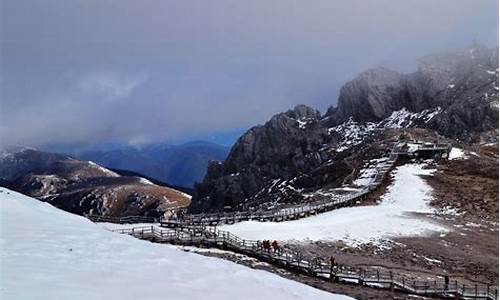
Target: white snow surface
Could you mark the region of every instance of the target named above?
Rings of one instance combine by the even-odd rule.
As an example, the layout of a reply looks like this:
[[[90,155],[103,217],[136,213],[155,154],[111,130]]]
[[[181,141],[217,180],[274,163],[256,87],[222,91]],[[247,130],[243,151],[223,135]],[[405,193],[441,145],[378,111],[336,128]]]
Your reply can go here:
[[[281,222],[264,222],[248,221],[235,224],[222,226],[221,230],[227,230],[245,239],[258,240],[268,239],[286,241],[293,240],[297,241],[340,240],[351,246],[357,246],[364,243],[372,243],[384,247],[385,241],[395,237],[424,235],[436,232],[448,232],[447,228],[435,223],[421,215],[413,213],[433,213],[434,209],[429,206],[428,202],[431,198],[431,188],[419,175],[430,175],[434,170],[424,169],[424,164],[408,164],[399,167],[393,172],[394,180],[393,184],[389,186],[388,191],[381,199],[381,203],[375,206],[363,206],[343,208],[315,216],[293,221]]]
[[[423,120],[426,124],[434,117],[442,111],[441,107],[438,107],[434,109],[427,109],[417,113],[411,112],[405,108],[403,108],[397,111],[393,111],[391,115],[385,119],[379,122],[378,127],[389,128],[402,128],[411,127],[416,120]]]
[[[154,183],[147,179],[140,177],[136,177],[139,179],[139,183],[141,183],[147,185],[154,185]]]
[[[118,174],[110,170],[99,165],[92,161],[88,161],[88,162],[91,166],[96,168],[103,172],[112,177],[121,177]]]
[[[360,170],[358,178],[353,181],[353,184],[356,186],[366,187],[373,183],[374,179],[377,174],[377,170],[381,168],[385,165],[387,164],[388,157],[384,157],[384,158],[377,159],[373,159],[368,162],[362,170]]]
[[[363,142],[364,139],[377,129],[386,128],[408,128],[414,126],[418,120],[426,123],[430,122],[434,117],[442,112],[441,106],[436,108],[423,110],[416,113],[404,108],[397,111],[393,111],[391,115],[377,123],[370,122],[360,123],[354,121],[352,117],[345,122],[336,126],[328,128],[328,133],[330,134],[337,133],[341,138],[336,149],[337,152],[342,152]],[[301,127],[300,122],[299,123],[299,127]]]
[[[172,246],[141,241],[132,237],[110,232],[80,216],[73,215],[55,208],[50,205],[4,188],[0,188],[0,211],[1,221],[0,258],[1,262],[0,275],[0,299],[16,300],[59,299],[85,300],[112,299],[132,300],[139,299],[208,299],[337,299],[341,300],[353,298],[328,293],[275,275],[267,272],[248,268],[215,258],[211,258],[181,251]]]
[[[466,157],[466,156],[465,152],[461,149],[459,148],[453,147],[450,152],[449,155],[449,160],[456,159],[461,159]]]

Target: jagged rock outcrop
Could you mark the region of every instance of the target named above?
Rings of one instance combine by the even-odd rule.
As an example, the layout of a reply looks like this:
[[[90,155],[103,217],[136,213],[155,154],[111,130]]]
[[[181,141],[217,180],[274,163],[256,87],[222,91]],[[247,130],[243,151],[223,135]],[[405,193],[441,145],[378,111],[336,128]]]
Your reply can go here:
[[[418,125],[436,130],[445,136],[467,140],[477,139],[479,134],[483,132],[498,129],[498,49],[490,49],[479,45],[463,51],[430,55],[419,60],[418,72],[408,74],[401,74],[384,68],[372,69],[364,72],[341,88],[337,107],[329,109],[326,114],[326,126],[333,126],[343,123],[350,118],[358,122],[378,122],[391,115],[395,111],[405,108],[411,112],[419,112],[423,110],[441,108],[441,112],[430,122]]]
[[[363,161],[379,157],[391,149],[384,147],[385,129],[419,127],[434,137],[434,131],[448,138],[470,142],[490,139],[497,140],[498,120],[498,49],[475,47],[465,51],[427,56],[420,60],[417,72],[409,74],[401,74],[384,68],[370,69],[344,85],[341,89],[337,107],[329,109],[323,117],[313,109],[302,105],[273,117],[264,125],[255,127],[246,132],[234,145],[226,161],[212,163],[203,182],[197,185],[190,210],[194,212],[220,211],[224,209],[244,209],[264,204],[273,205],[277,203],[304,201],[312,191],[323,190],[327,187],[338,187],[349,178],[353,178]]]
[[[340,91],[337,108],[330,108],[326,115],[332,118],[331,125],[341,124],[351,118],[357,122],[372,122],[379,121],[391,114],[392,111],[398,110],[407,105],[406,101],[401,101],[404,95],[404,84],[405,76],[396,72],[385,68],[369,69],[362,73],[356,78],[345,84]]]
[[[196,186],[195,198],[204,198],[204,200],[195,202],[190,208],[194,211],[219,210],[227,206],[232,207],[259,192],[266,183],[276,178],[289,179],[301,173],[305,173],[319,166],[329,158],[329,154],[318,150],[325,144],[330,142],[332,138],[327,129],[320,124],[320,113],[315,110],[304,105],[300,105],[291,110],[274,116],[264,125],[251,128],[236,142],[224,164],[214,163],[210,165],[204,181]]]

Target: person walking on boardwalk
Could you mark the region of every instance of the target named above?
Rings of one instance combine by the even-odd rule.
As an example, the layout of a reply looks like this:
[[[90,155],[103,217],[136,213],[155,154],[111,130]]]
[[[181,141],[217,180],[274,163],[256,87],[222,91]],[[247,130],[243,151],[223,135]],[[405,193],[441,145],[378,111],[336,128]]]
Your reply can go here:
[[[277,241],[275,239],[272,243],[273,251],[275,253],[279,250],[279,246]]]
[[[266,252],[269,252],[270,250],[270,246],[269,242],[270,244],[269,240],[264,240],[263,243],[263,247]]]
[[[332,254],[332,256],[330,256],[330,273],[333,273],[335,265],[335,258]]]
[[[444,279],[445,281],[445,288],[443,289],[448,290],[449,288],[449,276],[447,275],[446,274]]]
[[[262,251],[263,249],[263,243],[259,240],[256,242],[257,246],[257,250]]]
[[[337,279],[336,273],[337,273],[335,257],[333,256],[334,255],[330,256],[330,278],[334,280],[336,283]]]

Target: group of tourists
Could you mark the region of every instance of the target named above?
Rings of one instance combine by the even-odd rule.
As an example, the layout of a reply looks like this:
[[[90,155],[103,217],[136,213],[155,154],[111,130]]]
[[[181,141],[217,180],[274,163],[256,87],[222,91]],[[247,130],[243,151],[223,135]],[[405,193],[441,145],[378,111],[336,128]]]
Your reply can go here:
[[[262,242],[258,241],[257,242],[259,249],[267,252],[271,252],[271,248],[273,249],[273,253],[277,253],[276,252],[280,253],[281,251],[281,247],[279,246],[277,241],[275,239],[272,243],[270,240],[263,240]]]

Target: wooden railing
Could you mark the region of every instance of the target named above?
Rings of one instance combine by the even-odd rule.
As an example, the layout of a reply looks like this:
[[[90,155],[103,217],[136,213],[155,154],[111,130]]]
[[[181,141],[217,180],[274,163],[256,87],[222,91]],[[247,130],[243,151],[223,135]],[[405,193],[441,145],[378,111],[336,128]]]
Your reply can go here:
[[[158,223],[160,222],[160,218],[149,217],[141,216],[137,216],[115,217],[105,216],[95,215],[85,215],[87,218],[94,222],[105,222],[123,224],[144,223]]]
[[[114,232],[131,235],[137,238],[166,243],[212,247],[229,250],[248,255],[267,262],[298,272],[323,279],[385,289],[396,290],[411,294],[418,295],[436,296],[446,298],[475,299],[483,299],[498,300],[498,289],[486,284],[478,283],[466,284],[453,279],[446,283],[442,277],[434,276],[434,280],[423,280],[400,274],[387,270],[361,268],[344,265],[338,265],[332,266],[320,258],[307,258],[301,252],[292,250],[285,245],[280,247],[278,251],[267,251],[262,248],[260,241],[244,240],[229,232],[203,227],[180,227],[172,229],[163,229],[152,226],[145,226],[114,230]]]

